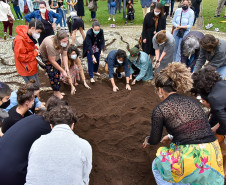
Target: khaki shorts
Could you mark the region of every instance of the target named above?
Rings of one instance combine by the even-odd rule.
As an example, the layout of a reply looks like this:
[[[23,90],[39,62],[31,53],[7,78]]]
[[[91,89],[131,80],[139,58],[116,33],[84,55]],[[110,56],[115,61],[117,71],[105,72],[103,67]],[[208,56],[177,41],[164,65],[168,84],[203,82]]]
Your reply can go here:
[[[226,136],[224,135],[220,135],[216,134],[216,136],[218,140],[219,144],[221,148],[222,154],[224,156],[226,156],[226,145],[224,141],[226,138]]]

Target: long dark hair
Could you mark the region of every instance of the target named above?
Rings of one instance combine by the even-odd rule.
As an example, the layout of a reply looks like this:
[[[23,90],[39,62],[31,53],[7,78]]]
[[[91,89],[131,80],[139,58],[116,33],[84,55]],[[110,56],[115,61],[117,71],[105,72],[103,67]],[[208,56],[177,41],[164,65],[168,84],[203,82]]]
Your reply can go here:
[[[154,13],[154,9],[158,9],[162,11],[161,12],[159,16],[160,17],[164,17],[164,11],[163,7],[161,3],[154,3],[154,6],[152,11],[152,15],[155,16]]]

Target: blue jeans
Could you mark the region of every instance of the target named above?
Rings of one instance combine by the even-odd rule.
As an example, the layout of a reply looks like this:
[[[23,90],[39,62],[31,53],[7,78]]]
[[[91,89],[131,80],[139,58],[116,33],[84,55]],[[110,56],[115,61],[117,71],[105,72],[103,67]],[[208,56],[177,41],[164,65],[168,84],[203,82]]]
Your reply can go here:
[[[108,9],[109,15],[115,15],[115,11],[116,13],[115,8],[117,7],[111,7],[110,3],[108,3]]]
[[[170,16],[174,15],[173,14],[173,12],[175,0],[171,0],[171,7]]]
[[[174,57],[174,62],[180,62],[181,60],[181,45],[182,39],[188,34],[190,30],[186,30],[184,34],[183,38],[178,37],[177,35],[178,31],[179,30],[177,30],[173,32],[173,36],[175,40],[175,44]]]
[[[60,8],[58,8],[58,13],[62,18],[62,19],[60,22],[60,27],[62,27],[62,20],[63,20],[64,27],[66,27],[66,13]]]
[[[226,66],[222,66],[222,67],[217,68],[217,72],[220,74],[222,79],[223,79],[223,81],[226,76]]]
[[[95,11],[91,11],[91,19],[95,19],[96,17],[96,12]]]
[[[37,85],[40,86],[39,78],[38,77],[38,73],[34,74],[36,75],[28,76],[22,76],[23,80],[24,78],[25,83],[27,83],[32,79],[34,79],[35,80]]]
[[[100,53],[101,52],[96,52],[95,54],[94,52],[94,55],[96,59],[97,63],[94,64],[93,62],[92,55],[89,53],[87,53],[88,66],[88,70],[90,78],[93,78],[93,74],[95,71],[95,74],[98,70],[99,65]]]
[[[155,163],[155,158],[152,163],[152,168],[153,174],[155,178],[157,185],[188,185],[190,184],[176,183],[170,183],[164,180],[163,179],[159,172],[159,171],[154,169]]]
[[[20,11],[19,6],[13,6],[13,7],[18,19],[23,19],[22,15]]]

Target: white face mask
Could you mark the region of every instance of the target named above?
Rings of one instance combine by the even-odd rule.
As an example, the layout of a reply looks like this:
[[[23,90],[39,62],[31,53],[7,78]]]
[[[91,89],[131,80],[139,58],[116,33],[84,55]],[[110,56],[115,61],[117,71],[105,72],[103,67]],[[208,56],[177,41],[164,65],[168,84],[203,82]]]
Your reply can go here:
[[[158,45],[160,45],[160,46],[166,43],[164,42]]]
[[[38,33],[34,32],[33,34],[32,32],[32,37],[36,40],[40,38],[40,33]]]
[[[67,47],[67,43],[61,43],[62,48],[63,47]]]
[[[46,11],[46,8],[42,9],[40,9],[40,11],[43,15]]]
[[[73,55],[71,55],[71,59],[75,60],[77,57],[77,55],[75,54]]]
[[[161,13],[159,12],[153,11],[155,12],[153,13],[157,16]]]
[[[116,61],[120,64],[123,64],[123,61],[118,60]]]

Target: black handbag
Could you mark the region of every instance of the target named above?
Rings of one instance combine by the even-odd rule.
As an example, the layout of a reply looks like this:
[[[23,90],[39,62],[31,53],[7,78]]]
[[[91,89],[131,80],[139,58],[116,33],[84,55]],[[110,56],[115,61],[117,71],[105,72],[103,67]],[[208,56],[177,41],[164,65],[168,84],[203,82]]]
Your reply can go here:
[[[183,38],[184,34],[186,30],[187,29],[181,28],[178,30],[177,36],[180,38]],[[180,24],[181,26],[182,14],[182,10],[181,13]]]

